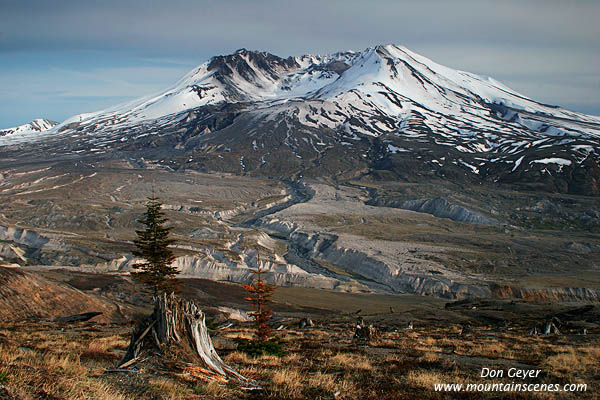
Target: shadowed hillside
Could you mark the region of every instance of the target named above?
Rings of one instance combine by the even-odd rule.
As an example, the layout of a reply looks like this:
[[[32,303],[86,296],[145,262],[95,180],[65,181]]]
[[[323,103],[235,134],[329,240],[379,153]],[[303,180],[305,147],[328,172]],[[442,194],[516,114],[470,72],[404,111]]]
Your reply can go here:
[[[94,320],[107,322],[116,319],[123,319],[120,309],[113,303],[82,291],[66,284],[51,281],[37,275],[22,271],[16,268],[10,268],[0,267],[0,321],[11,321],[25,319],[47,319],[87,312],[103,312]]]

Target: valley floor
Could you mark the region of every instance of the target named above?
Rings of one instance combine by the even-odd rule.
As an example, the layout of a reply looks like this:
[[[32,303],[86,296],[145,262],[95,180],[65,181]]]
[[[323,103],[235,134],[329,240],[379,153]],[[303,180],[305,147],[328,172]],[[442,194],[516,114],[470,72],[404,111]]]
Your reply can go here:
[[[136,261],[131,254],[139,217],[143,212],[145,202],[154,189],[173,228],[177,258],[175,265],[184,276],[247,283],[257,260],[257,251],[271,282],[280,286],[308,287],[356,292],[424,294],[447,298],[488,297],[529,290],[516,296],[597,301],[600,295],[598,274],[600,259],[600,207],[596,199],[590,197],[532,193],[471,186],[459,186],[441,182],[416,184],[399,182],[350,181],[340,184],[323,181],[294,182],[223,174],[205,174],[192,171],[176,172],[158,168],[136,168],[121,160],[101,163],[44,163],[3,169],[0,185],[0,262],[32,266],[66,266],[85,271],[128,271]],[[491,225],[458,221],[403,209],[405,202],[417,202],[427,198],[432,212],[443,213],[459,210],[457,215],[470,218],[478,215],[497,222]]]

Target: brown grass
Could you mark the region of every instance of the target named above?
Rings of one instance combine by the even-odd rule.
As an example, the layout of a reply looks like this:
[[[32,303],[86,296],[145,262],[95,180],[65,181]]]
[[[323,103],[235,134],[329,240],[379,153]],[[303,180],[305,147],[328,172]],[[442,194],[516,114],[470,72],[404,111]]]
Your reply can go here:
[[[189,388],[180,383],[169,378],[163,377],[158,377],[149,379],[148,385],[151,390],[165,399],[175,400],[180,399],[189,398],[190,392]]]
[[[292,339],[286,345],[287,354],[280,358],[272,356],[251,357],[244,353],[218,351],[226,362],[243,375],[259,381],[265,389],[261,393],[252,395],[235,385],[170,373],[164,366],[141,367],[140,374],[106,374],[104,369],[114,366],[128,344],[129,326],[119,328],[92,326],[60,331],[53,325],[43,326],[20,325],[4,329],[0,334],[0,372],[6,373],[3,382],[10,394],[17,398],[84,399],[241,399],[260,398],[271,399],[330,399],[338,392],[337,399],[367,399],[388,400],[400,398],[431,399],[445,398],[431,389],[435,383],[477,382],[482,363],[489,358],[509,365],[514,362],[524,363],[543,370],[548,382],[584,382],[592,387],[598,383],[597,374],[600,347],[592,335],[575,342],[565,337],[530,337],[522,333],[508,333],[500,335],[474,334],[467,338],[457,336],[454,328],[422,329],[418,332],[383,332],[381,340],[386,346],[353,343],[344,329],[287,331]],[[232,329],[228,334],[239,336],[244,334],[245,329]],[[594,398],[594,393],[589,391],[577,398]],[[519,394],[509,399],[532,398]],[[494,397],[480,394],[474,398],[483,399]],[[554,398],[541,393],[534,398]]]
[[[225,357],[225,361],[231,363],[231,362],[239,364],[248,364],[252,363],[251,357],[249,356],[245,353],[236,351],[236,352],[231,353]]]
[[[88,345],[87,349],[83,351],[80,357],[82,359],[87,359],[99,361],[113,361],[119,358],[119,356],[108,349],[109,348],[105,342],[97,341],[91,341]]]
[[[334,368],[341,368],[345,370],[364,370],[369,371],[373,369],[373,367],[370,361],[366,356],[358,354],[343,353],[339,353],[329,359],[329,364]]]
[[[337,389],[338,385],[337,384],[335,375],[320,372],[316,372],[308,377],[307,382],[307,386],[321,390],[334,393]]]
[[[460,382],[455,382],[446,374],[441,373],[436,371],[429,371],[415,370],[409,372],[406,376],[406,380],[413,384],[429,389],[433,388],[435,384],[442,383],[458,383]]]
[[[564,347],[560,347],[558,353],[547,358],[544,363],[546,367],[548,367],[557,372],[557,375],[572,377],[575,376],[596,371],[600,366],[600,347],[582,348],[576,348],[572,346],[566,346]]]
[[[15,347],[11,349],[1,348],[2,359],[0,369],[7,372],[8,378],[6,384],[16,397],[27,398],[35,397],[50,398],[56,398],[72,400],[80,400],[94,398],[112,400],[121,400],[126,398],[120,391],[114,388],[109,384],[90,377],[89,370],[80,362],[79,358],[67,355],[62,357],[54,355],[41,353],[35,353],[27,357],[7,357],[5,352],[20,353]]]
[[[194,393],[199,395],[210,396],[210,398],[221,398],[229,396],[231,394],[231,390],[221,384],[217,382],[212,381],[205,384],[197,385],[194,389]]]
[[[297,397],[301,394],[303,385],[302,375],[299,371],[295,369],[285,368],[281,368],[272,372],[271,379],[273,383],[276,387],[275,389],[284,391],[288,396],[293,398]]]

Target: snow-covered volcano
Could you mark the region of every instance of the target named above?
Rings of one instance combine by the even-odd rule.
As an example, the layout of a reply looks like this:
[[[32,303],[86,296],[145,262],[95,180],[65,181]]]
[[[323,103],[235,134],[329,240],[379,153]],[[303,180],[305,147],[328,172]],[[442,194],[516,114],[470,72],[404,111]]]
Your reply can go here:
[[[484,117],[489,116],[490,105],[504,106],[531,113],[540,113],[568,119],[600,123],[600,117],[592,117],[536,102],[512,90],[496,80],[442,66],[401,46],[387,45],[369,48],[362,52],[347,52],[324,56],[303,56],[284,59],[265,52],[253,52],[242,49],[229,56],[216,56],[192,71],[171,88],[161,93],[116,106],[99,112],[77,115],[64,122],[62,126],[75,122],[83,126],[108,121],[112,123],[136,123],[161,118],[211,104],[245,102],[259,103],[262,107],[294,100],[318,100],[330,102],[339,107],[375,110],[387,116],[399,118],[408,117],[415,111],[453,117],[464,117],[465,112]],[[583,129],[592,135],[599,135],[595,129]],[[326,119],[318,122],[326,123]]]
[[[16,135],[11,137],[16,138],[14,137],[21,136],[26,140],[30,139],[29,135],[45,131],[50,129],[58,124],[57,122],[49,120],[43,119],[36,119],[28,123],[10,128],[0,129],[0,137],[7,137],[10,135]]]
[[[161,93],[97,112],[75,116],[34,138],[54,155],[87,155],[152,159],[171,168],[195,168],[243,173],[290,176],[296,174],[339,176],[387,171],[403,179],[431,174],[439,178],[512,182],[545,182],[548,189],[571,192],[596,193],[600,190],[600,170],[598,166],[600,118],[537,102],[492,79],[442,66],[401,46],[387,45],[369,48],[361,52],[343,52],[325,56],[279,57],[268,53],[240,50],[231,55],[214,57],[191,72],[171,88]],[[13,135],[0,138],[0,145],[31,143],[31,137]]]

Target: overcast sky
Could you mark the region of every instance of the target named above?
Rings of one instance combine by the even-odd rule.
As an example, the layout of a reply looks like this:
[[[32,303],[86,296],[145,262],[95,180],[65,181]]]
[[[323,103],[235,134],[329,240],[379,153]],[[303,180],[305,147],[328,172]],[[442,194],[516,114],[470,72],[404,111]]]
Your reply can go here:
[[[164,1],[142,0],[0,0],[0,128],[18,125],[39,117],[61,121],[72,115],[97,110],[167,88],[195,66],[218,54],[228,54],[240,48],[263,50],[282,56],[364,49],[377,44],[393,43],[403,45],[444,65],[496,78],[516,90],[538,101],[560,105],[573,110],[600,115],[600,1],[510,0],[422,0],[418,1],[380,0],[363,1],[345,0],[176,0]]]

